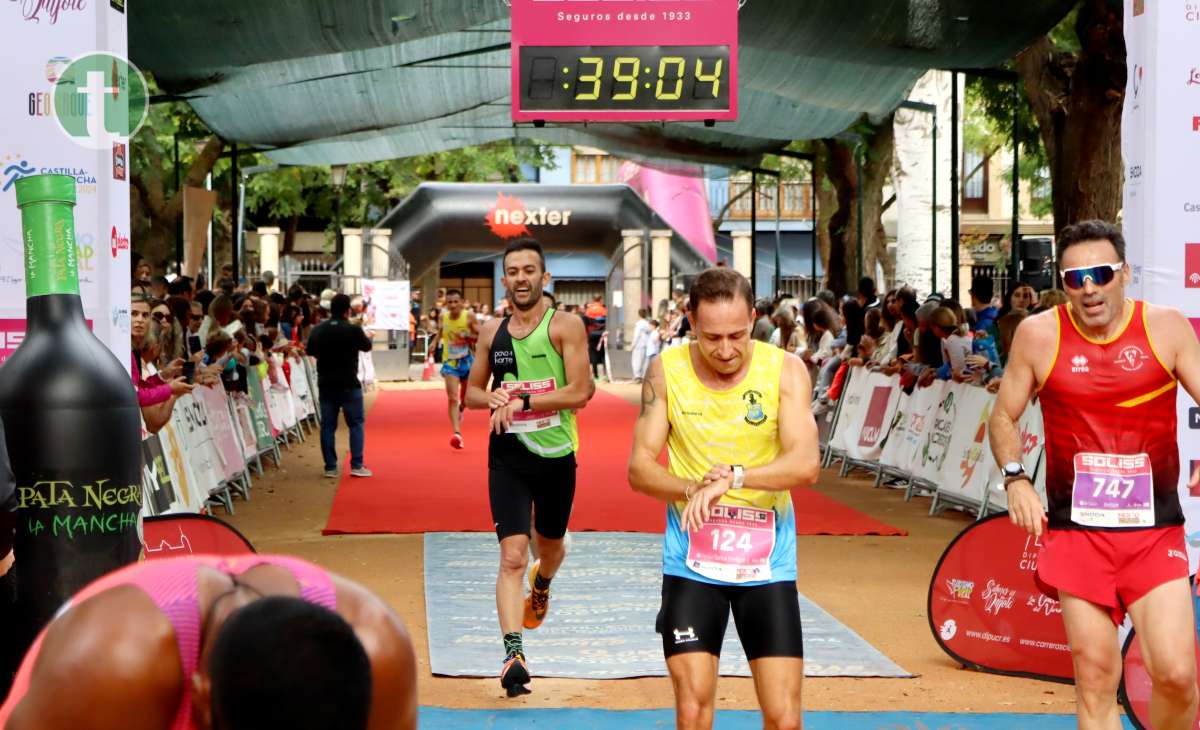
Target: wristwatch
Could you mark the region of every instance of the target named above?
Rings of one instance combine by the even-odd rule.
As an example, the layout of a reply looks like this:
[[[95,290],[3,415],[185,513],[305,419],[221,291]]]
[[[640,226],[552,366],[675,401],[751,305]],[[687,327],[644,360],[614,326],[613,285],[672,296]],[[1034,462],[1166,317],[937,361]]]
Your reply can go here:
[[[732,465],[732,489],[739,489],[744,486],[745,478],[745,472],[742,465]]]
[[[519,396],[523,404],[522,411],[531,411],[531,394],[524,393]]]
[[[1022,464],[1018,462],[1009,462],[1002,467],[1003,477],[1003,487],[1005,488],[1015,481],[1022,479],[1029,479]]]

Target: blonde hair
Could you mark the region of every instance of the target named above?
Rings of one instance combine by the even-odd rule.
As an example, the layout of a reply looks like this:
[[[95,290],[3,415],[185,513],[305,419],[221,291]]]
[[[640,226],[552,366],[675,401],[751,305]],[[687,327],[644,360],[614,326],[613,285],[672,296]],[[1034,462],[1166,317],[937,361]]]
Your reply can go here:
[[[1064,291],[1057,289],[1049,289],[1042,292],[1038,304],[1038,309],[1049,309],[1055,306],[1068,303],[1068,297]]]

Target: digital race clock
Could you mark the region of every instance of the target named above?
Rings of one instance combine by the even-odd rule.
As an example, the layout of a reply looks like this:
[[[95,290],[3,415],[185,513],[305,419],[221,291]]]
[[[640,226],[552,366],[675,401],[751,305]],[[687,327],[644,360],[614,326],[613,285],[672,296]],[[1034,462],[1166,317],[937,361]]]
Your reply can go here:
[[[603,122],[607,121],[730,120],[737,119],[737,0],[512,0],[512,116],[514,121]]]

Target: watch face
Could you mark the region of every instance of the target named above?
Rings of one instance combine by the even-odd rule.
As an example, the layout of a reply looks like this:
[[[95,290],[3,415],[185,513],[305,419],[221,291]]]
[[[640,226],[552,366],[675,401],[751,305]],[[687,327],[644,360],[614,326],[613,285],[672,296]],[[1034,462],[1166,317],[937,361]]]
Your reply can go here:
[[[1023,465],[1013,462],[1005,465],[1003,470],[1006,476],[1014,476],[1023,473]]]

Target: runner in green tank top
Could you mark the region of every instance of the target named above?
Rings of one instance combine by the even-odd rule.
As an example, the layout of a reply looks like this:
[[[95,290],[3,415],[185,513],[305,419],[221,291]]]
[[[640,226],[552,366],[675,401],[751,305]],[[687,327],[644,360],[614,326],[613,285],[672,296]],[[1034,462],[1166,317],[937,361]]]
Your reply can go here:
[[[581,319],[551,309],[542,294],[550,279],[540,245],[529,237],[510,242],[503,255],[504,281],[514,314],[485,324],[480,333],[466,397],[467,408],[491,410],[488,483],[492,516],[500,546],[500,565],[496,588],[498,613],[505,651],[500,679],[509,696],[528,693],[529,676],[522,641],[522,628],[537,629],[548,611],[550,584],[565,556],[564,540],[575,489],[575,454],[579,445],[574,411],[584,407],[595,391],[589,371],[587,335]],[[528,572],[529,597],[524,587],[532,526],[535,530],[539,557]]]

